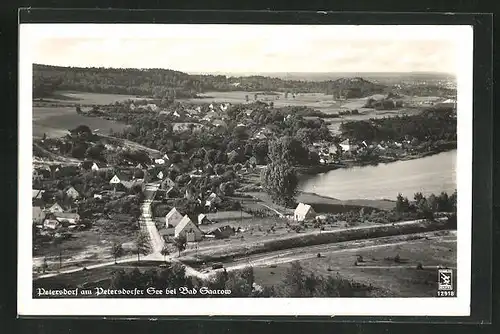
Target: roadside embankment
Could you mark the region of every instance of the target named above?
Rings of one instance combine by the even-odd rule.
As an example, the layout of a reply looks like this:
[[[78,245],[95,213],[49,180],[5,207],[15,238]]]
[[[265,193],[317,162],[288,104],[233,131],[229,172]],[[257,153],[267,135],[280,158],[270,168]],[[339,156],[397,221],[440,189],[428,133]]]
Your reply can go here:
[[[254,254],[263,253],[287,249],[303,247],[314,245],[343,242],[347,241],[369,239],[389,236],[410,234],[449,229],[450,227],[446,218],[441,218],[433,221],[421,220],[409,221],[390,224],[382,224],[376,225],[355,227],[331,231],[313,232],[299,234],[292,236],[278,238],[262,242],[246,243],[235,245],[228,245],[228,247],[209,248],[196,253],[188,252],[180,259],[183,263],[192,264],[200,264],[205,262],[229,260]]]

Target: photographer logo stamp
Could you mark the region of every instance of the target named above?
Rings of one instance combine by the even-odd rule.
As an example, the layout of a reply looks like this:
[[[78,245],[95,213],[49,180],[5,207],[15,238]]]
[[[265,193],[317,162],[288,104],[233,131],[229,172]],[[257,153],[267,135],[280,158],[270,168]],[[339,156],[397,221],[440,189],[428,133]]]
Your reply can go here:
[[[438,291],[449,291],[453,290],[453,271],[450,269],[439,269],[438,272]]]

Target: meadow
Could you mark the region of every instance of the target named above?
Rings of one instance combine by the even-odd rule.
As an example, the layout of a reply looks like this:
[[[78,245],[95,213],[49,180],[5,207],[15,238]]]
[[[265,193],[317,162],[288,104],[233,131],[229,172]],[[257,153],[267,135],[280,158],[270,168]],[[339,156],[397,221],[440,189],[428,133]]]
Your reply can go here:
[[[437,267],[447,267],[455,270],[457,259],[456,237],[451,231],[434,232],[432,236],[414,240],[407,240],[401,243],[376,245],[359,248],[347,249],[330,253],[326,249],[319,258],[313,254],[306,257],[299,261],[305,272],[321,276],[336,275],[375,287],[375,296],[382,297],[435,297],[437,289]],[[283,280],[290,263],[279,263],[273,265],[254,267],[256,283],[265,286],[273,285]],[[361,256],[362,262],[355,263]],[[420,263],[422,268],[416,269]]]
[[[90,105],[103,105],[129,100],[144,99],[148,99],[145,97],[121,94],[116,94],[94,93],[86,92],[64,91],[56,91],[51,97],[45,98],[42,100],[37,99],[36,102],[41,102],[52,103]]]

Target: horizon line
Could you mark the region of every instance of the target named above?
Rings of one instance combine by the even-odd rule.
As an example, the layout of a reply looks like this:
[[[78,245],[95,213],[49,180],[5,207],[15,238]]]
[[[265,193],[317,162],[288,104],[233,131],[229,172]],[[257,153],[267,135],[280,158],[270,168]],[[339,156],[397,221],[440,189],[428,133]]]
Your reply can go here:
[[[52,64],[32,63],[36,65],[58,67],[68,68],[97,69],[118,69],[116,70],[125,69],[148,70],[153,70],[157,69],[164,70],[168,70],[185,73],[189,75],[211,75],[216,74],[220,75],[225,74],[253,75],[258,74],[303,74],[307,73],[312,74],[324,74],[347,73],[352,74],[356,73],[375,74],[391,73],[404,74],[416,73],[417,74],[437,74],[455,76],[457,75],[455,73],[432,71],[360,71],[325,71],[321,72],[315,71],[264,71],[248,72],[244,71],[240,72],[236,71],[194,71],[180,70],[171,68],[153,67],[123,67],[101,66],[85,66],[81,65],[77,66],[69,65],[56,65]]]

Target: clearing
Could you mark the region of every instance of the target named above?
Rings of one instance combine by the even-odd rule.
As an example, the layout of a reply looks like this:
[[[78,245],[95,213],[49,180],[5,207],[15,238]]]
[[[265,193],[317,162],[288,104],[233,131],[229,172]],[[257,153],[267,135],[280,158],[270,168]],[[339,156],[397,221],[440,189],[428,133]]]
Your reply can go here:
[[[112,131],[117,132],[121,131],[127,127],[127,124],[95,117],[89,117],[77,114],[74,107],[33,107],[33,137],[43,137],[44,132],[50,137],[60,137],[66,135],[69,129],[75,128],[80,125],[86,125],[93,130],[99,130],[99,133],[108,134]]]
[[[77,105],[75,104],[86,105],[105,105],[128,100],[139,100],[148,99],[147,97],[135,96],[131,95],[119,94],[115,94],[93,93],[89,92],[67,91],[57,91],[50,97],[41,99],[37,99],[33,102],[38,103],[55,103]]]

